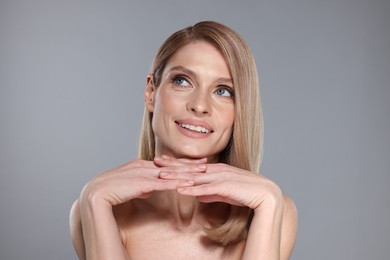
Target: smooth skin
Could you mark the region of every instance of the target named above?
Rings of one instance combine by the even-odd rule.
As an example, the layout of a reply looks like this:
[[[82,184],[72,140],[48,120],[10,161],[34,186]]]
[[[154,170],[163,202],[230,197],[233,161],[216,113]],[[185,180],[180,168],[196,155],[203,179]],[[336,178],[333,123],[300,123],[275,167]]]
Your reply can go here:
[[[227,144],[231,135],[234,119],[234,89],[226,62],[217,50],[207,42],[195,42],[180,49],[167,64],[159,88],[154,87],[152,74],[148,76],[145,96],[146,108],[154,114],[152,124],[156,140],[156,157],[153,161],[135,160],[99,175],[86,184],[79,198],[72,207],[70,221],[73,244],[80,259],[262,259],[266,260],[281,259],[289,259],[295,242],[297,223],[297,212],[293,201],[282,193],[279,187],[272,181],[260,174],[250,172],[218,162],[217,157]],[[254,210],[254,215],[246,241],[228,246],[223,246],[209,240],[202,229],[223,221],[228,211],[228,204],[248,207]],[[190,125],[202,126],[202,133],[188,129]]]

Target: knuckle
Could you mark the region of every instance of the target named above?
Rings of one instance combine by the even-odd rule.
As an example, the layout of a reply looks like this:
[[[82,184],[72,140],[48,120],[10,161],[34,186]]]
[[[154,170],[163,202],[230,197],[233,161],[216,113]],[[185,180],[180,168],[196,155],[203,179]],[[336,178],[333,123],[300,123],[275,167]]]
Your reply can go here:
[[[131,166],[136,167],[142,167],[144,166],[146,162],[145,160],[137,159],[135,160],[130,162]]]

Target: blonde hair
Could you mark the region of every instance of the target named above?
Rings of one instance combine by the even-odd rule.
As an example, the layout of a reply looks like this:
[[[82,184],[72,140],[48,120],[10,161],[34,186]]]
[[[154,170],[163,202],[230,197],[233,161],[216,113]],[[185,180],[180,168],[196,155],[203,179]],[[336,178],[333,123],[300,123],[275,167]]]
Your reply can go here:
[[[261,163],[263,139],[263,122],[256,65],[253,57],[247,45],[240,35],[223,24],[211,21],[203,21],[174,33],[160,46],[152,65],[152,72],[154,79],[154,84],[157,88],[160,84],[163,71],[170,59],[179,49],[188,44],[198,41],[205,41],[217,48],[225,59],[233,81],[235,92],[235,118],[232,136],[228,145],[220,155],[220,162],[253,172],[258,172]],[[209,238],[224,245],[238,242],[246,238],[247,232],[251,219],[251,209],[244,207],[231,206],[229,217],[222,225],[205,230]],[[155,156],[155,140],[151,122],[153,114],[145,109],[141,133],[139,153],[140,157],[145,160],[153,160]]]

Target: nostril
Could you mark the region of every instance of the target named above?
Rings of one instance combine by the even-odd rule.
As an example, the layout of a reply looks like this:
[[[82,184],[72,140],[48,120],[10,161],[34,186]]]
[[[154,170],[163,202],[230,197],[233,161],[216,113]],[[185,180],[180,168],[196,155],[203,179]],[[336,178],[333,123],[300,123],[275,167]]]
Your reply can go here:
[[[207,104],[199,104],[201,103],[191,104],[190,101],[187,105],[187,111],[191,111],[189,112],[196,114],[200,116],[200,115],[205,116],[210,114],[209,108],[208,108]]]

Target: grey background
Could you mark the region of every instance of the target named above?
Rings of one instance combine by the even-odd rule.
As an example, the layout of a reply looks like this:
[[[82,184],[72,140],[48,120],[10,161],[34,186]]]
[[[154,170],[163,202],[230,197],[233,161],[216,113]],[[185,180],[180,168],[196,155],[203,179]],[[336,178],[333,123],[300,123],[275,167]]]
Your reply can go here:
[[[201,20],[215,20],[225,23],[243,35],[254,53],[261,76],[262,97],[265,116],[265,153],[262,172],[279,183],[286,193],[294,198],[298,206],[300,219],[297,243],[292,259],[387,259],[390,254],[390,146],[389,87],[390,61],[390,2],[377,0],[320,0],[216,1],[78,1],[74,0],[62,1],[8,1],[0,0],[0,259],[75,259],[68,231],[68,211],[83,186],[95,174],[124,162],[136,156],[143,101],[145,78],[156,50],[165,38],[176,30]]]

